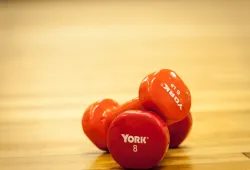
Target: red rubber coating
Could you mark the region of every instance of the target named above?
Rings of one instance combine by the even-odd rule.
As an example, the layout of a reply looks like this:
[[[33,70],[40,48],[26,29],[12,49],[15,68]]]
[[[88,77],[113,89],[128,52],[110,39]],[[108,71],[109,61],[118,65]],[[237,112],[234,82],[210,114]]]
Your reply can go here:
[[[174,148],[179,147],[180,144],[187,138],[189,133],[190,133],[192,126],[192,122],[193,124],[191,113],[189,113],[185,118],[180,121],[176,123],[174,123],[168,126],[170,135],[170,148]]]
[[[147,169],[152,168],[158,164],[163,158],[165,154],[168,149],[170,140],[168,128],[166,124],[156,113],[147,111],[139,111],[132,110],[121,113],[117,118],[116,117],[111,124],[108,132],[107,143],[110,152],[115,161],[123,168],[142,169]]]
[[[82,118],[82,128],[86,136],[90,139],[92,143],[100,149],[103,150],[107,150],[106,142],[106,138],[108,126],[108,122],[106,122],[106,115],[107,110],[116,109],[114,108],[118,107],[118,103],[113,100],[109,99],[103,99],[105,100],[98,101],[90,105],[85,111]]]
[[[145,77],[140,85],[139,92],[139,98],[142,104],[145,109],[153,111],[157,113],[165,120],[168,125],[181,120],[188,115],[191,107],[191,95],[189,90],[182,80],[174,71],[167,69],[163,69],[153,73]]]

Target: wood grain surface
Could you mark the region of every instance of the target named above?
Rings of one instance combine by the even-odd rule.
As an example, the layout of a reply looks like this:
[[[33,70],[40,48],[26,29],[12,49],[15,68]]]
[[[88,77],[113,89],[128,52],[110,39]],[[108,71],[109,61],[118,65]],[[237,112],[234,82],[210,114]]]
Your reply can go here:
[[[142,79],[148,74],[162,68],[169,68],[175,70],[183,79],[190,89],[192,96],[192,110],[194,125],[189,136],[179,148],[169,150],[166,156],[156,169],[190,169],[215,170],[219,169],[234,170],[250,170],[250,160],[247,156],[250,150],[250,1],[245,0],[189,1],[176,0],[158,1],[114,1],[110,0],[102,1],[86,1],[0,1],[0,170],[50,170],[121,169],[110,156],[97,149],[84,135],[81,128],[81,119],[84,109],[94,101],[104,98],[113,98],[122,103],[138,95],[138,87]]]

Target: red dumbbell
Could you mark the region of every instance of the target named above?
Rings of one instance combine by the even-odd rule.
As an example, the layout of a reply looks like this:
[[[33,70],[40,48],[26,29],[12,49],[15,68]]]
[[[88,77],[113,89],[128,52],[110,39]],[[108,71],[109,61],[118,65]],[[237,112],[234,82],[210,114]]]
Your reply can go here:
[[[181,120],[188,115],[191,105],[191,98],[190,91],[178,75],[174,71],[167,69],[163,69],[153,73],[144,78],[140,85],[139,92],[139,97],[132,100],[122,105],[118,106],[118,103],[110,99],[105,99],[94,103],[87,108],[83,115],[82,122],[82,127],[84,132],[89,139],[100,149],[104,150],[108,150],[107,145],[107,132],[111,122],[120,114],[128,110],[139,110],[146,109],[154,112],[158,114],[166,123],[168,125],[175,123]]]
[[[110,152],[115,161],[123,168],[138,169],[147,169],[152,168],[160,162],[163,158],[168,149],[170,140],[168,128],[166,124],[159,115],[150,111],[146,111],[130,110],[122,113],[113,120],[108,131],[107,144]]]
[[[164,156],[168,148],[175,148],[179,146],[187,137],[190,131],[192,124],[192,118],[190,112],[185,118],[178,122],[166,126],[166,124],[156,113],[143,110],[143,111],[128,110],[122,113],[115,118],[112,122],[109,128],[107,138],[107,145],[110,152],[115,161],[123,168],[136,169],[147,169],[152,168],[160,162]]]

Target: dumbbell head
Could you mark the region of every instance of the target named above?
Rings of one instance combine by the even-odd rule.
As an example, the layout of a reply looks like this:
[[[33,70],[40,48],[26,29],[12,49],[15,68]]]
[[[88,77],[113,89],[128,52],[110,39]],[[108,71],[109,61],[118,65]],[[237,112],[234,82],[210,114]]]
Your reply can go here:
[[[86,136],[90,139],[92,143],[102,150],[107,150],[106,137],[107,139],[107,131],[109,124],[109,122],[107,122],[107,119],[109,111],[115,108],[119,105],[118,103],[111,99],[105,99],[96,102],[90,105],[85,111],[82,118],[82,128]]]
[[[191,107],[191,95],[189,90],[182,80],[174,71],[167,69],[163,69],[153,73],[145,77],[142,82],[139,89],[139,98],[141,102],[145,109],[154,111],[157,113],[169,124],[177,122],[187,116]]]
[[[146,169],[154,167],[159,162],[162,160],[169,146],[169,132],[165,122],[154,112],[144,111],[131,110],[122,113],[112,122],[108,131],[107,144],[110,152],[115,161],[123,168],[142,169]]]
[[[191,130],[193,121],[192,120],[192,116],[190,112],[185,118],[178,122],[172,124],[168,126],[170,137],[170,148],[175,148],[182,144],[182,143],[188,136]]]

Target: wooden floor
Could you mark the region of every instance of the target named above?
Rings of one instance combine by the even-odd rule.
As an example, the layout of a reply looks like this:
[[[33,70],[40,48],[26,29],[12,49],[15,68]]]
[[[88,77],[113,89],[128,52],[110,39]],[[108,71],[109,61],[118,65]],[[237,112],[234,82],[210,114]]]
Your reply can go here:
[[[250,151],[250,1],[245,0],[231,1],[218,0],[214,1],[135,1],[85,1],[16,1],[0,2],[0,170],[56,170],[121,169],[110,156],[97,149],[84,135],[81,128],[81,119],[83,111],[90,103],[103,98],[111,97],[122,103],[138,95],[138,87],[142,79],[148,74],[162,68],[169,68],[175,70],[183,79],[190,89],[192,96],[192,111],[194,119],[194,125],[189,137],[180,148],[169,151],[164,159],[156,169],[217,170],[250,170],[250,159],[246,156]]]

